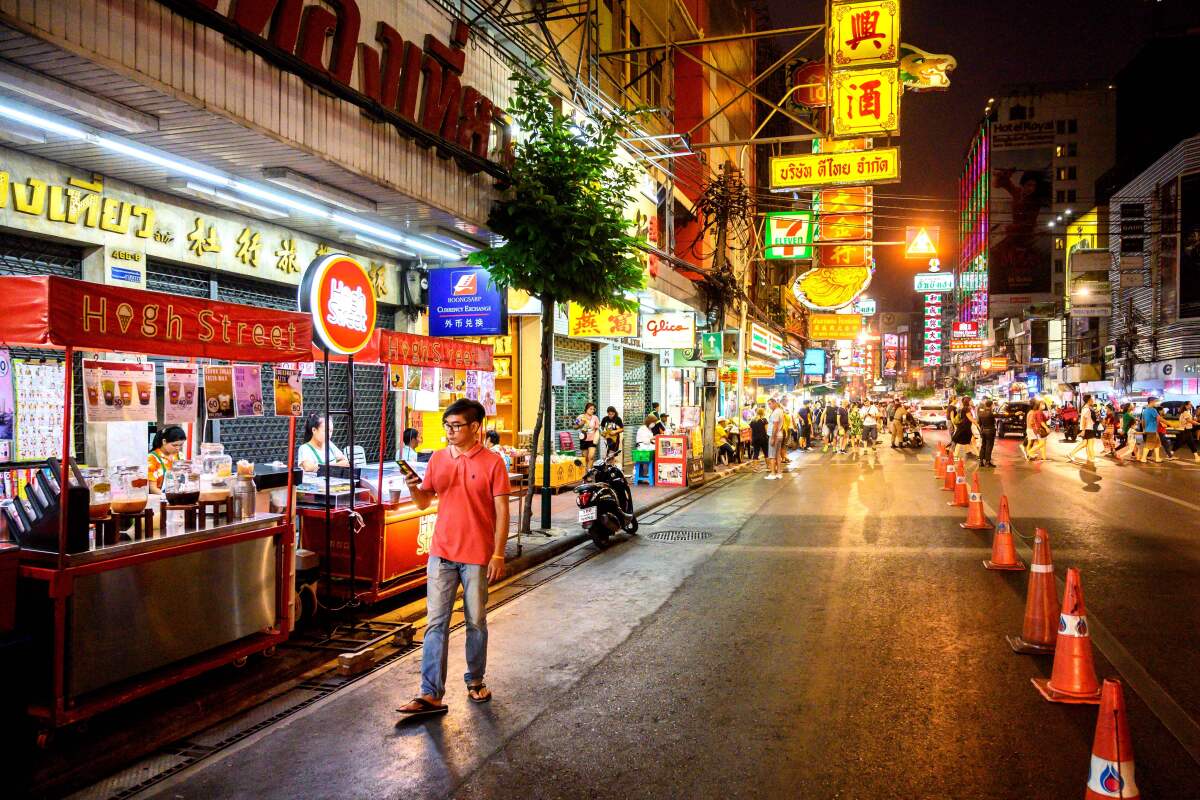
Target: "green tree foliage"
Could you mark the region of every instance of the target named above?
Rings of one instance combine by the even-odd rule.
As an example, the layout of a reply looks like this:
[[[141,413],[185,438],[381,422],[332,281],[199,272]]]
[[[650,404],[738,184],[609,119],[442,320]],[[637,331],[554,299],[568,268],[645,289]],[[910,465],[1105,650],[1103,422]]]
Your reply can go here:
[[[552,105],[549,81],[518,74],[513,77],[517,89],[507,108],[519,130],[510,181],[501,200],[493,205],[488,221],[491,230],[505,239],[505,243],[472,254],[470,263],[487,267],[496,281],[554,303],[573,302],[593,310],[602,307],[636,310],[637,302],[625,296],[643,285],[643,269],[634,250],[641,239],[631,234],[632,223],[623,216],[638,176],[632,164],[618,161],[619,141],[628,130],[628,119],[622,115],[574,121]]]

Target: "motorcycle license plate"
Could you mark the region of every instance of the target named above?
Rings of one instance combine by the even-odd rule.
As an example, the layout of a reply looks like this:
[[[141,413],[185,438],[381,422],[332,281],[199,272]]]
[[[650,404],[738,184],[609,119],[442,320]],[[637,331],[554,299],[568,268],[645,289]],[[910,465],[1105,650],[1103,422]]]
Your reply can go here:
[[[583,508],[579,510],[579,523],[594,521],[597,519],[597,508],[593,506],[594,507]]]

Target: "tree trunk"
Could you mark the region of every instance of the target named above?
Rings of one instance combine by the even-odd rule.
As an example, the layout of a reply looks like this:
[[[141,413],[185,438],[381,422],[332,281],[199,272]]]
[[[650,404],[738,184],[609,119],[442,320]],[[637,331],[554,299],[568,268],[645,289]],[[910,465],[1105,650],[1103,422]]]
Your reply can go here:
[[[528,533],[531,529],[533,496],[537,478],[535,467],[544,424],[552,428],[552,409],[547,408],[546,398],[550,394],[547,390],[552,379],[553,307],[553,301],[540,298],[543,305],[541,353],[542,367],[541,374],[542,382],[539,393],[539,408],[530,444],[530,464],[527,491],[523,500],[519,530],[523,533]],[[548,490],[550,482],[549,459],[548,454],[543,467],[544,497],[549,498]],[[543,528],[549,528],[548,514],[543,509]]]

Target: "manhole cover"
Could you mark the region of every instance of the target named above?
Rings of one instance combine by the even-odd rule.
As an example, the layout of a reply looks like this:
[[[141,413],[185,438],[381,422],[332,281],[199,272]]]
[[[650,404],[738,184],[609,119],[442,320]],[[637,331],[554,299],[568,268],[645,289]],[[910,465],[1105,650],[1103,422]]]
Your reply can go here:
[[[663,530],[651,532],[645,535],[645,538],[655,541],[668,542],[674,542],[693,541],[706,539],[712,536],[710,532],[699,530]]]

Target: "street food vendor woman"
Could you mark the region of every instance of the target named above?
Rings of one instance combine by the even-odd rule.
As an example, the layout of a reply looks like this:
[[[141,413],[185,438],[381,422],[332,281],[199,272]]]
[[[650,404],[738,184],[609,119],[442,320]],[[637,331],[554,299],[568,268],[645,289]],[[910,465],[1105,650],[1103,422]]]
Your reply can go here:
[[[165,476],[174,465],[186,442],[187,436],[183,428],[179,426],[172,425],[164,428],[157,432],[153,440],[152,449],[147,458],[147,474],[149,481],[149,488],[151,493],[158,494],[162,492]]]
[[[297,454],[297,461],[304,472],[316,472],[318,467],[324,463],[326,438],[328,428],[325,417],[317,412],[311,412],[306,416],[304,432],[304,443],[299,446]],[[335,466],[348,466],[349,462],[342,450],[334,442],[329,442],[330,463]]]

